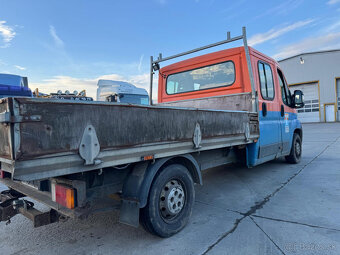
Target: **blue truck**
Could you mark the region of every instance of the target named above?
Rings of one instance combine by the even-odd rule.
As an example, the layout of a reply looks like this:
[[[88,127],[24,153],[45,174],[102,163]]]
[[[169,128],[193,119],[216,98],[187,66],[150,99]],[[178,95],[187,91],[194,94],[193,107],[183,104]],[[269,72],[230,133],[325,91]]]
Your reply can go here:
[[[16,97],[20,96],[27,97],[32,97],[32,92],[29,88],[28,86],[27,77],[23,77],[18,75],[8,74],[4,74],[0,73],[0,98],[11,97]]]

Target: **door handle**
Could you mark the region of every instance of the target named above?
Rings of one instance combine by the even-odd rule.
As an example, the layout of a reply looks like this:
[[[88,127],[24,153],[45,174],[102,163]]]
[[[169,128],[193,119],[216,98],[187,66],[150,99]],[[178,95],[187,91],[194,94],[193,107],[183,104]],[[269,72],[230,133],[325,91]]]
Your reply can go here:
[[[281,117],[284,117],[284,107],[285,106],[281,105]]]
[[[267,109],[266,104],[264,101],[262,104],[262,115],[265,117],[267,114]]]

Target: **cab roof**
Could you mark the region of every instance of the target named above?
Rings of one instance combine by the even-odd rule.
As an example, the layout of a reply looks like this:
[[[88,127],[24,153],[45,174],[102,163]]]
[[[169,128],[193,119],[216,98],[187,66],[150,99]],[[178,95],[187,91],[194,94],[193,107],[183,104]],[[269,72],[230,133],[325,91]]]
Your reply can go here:
[[[160,69],[161,74],[162,73],[171,73],[176,70],[185,67],[189,67],[189,66],[198,64],[203,62],[207,62],[216,60],[220,58],[224,58],[228,56],[236,55],[240,54],[244,52],[244,48],[242,45],[241,47],[237,47],[223,50],[198,56],[181,61],[175,63],[164,67]],[[247,47],[249,48],[250,55],[255,54],[259,55],[264,58],[268,59],[268,61],[277,63],[277,61],[258,51],[251,47]]]

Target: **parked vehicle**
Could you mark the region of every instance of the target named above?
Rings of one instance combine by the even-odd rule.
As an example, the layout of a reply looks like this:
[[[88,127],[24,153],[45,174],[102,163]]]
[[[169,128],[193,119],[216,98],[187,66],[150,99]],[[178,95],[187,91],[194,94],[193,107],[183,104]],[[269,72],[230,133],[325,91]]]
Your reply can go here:
[[[107,80],[100,79],[98,82],[97,95],[97,101],[105,101],[110,102],[127,103],[136,104],[149,105],[149,99],[147,91],[143,88],[139,88],[129,83],[121,81]]]
[[[193,209],[195,194],[194,184],[203,184],[201,171],[214,167],[236,162],[242,162],[250,167],[284,156],[289,163],[299,163],[302,152],[302,128],[294,109],[303,106],[303,95],[301,91],[290,92],[283,74],[277,62],[247,45],[245,27],[241,36],[231,38],[229,32],[227,40],[165,58],[161,55],[150,63],[151,75],[150,98],[152,98],[152,82],[154,72],[159,71],[158,94],[159,105],[140,105],[100,102],[71,102],[49,99],[8,98],[0,100],[0,140],[1,182],[10,188],[1,194],[0,220],[5,221],[20,213],[33,220],[36,227],[58,221],[60,217],[81,218],[101,210],[120,208],[120,222],[137,227],[140,221],[149,232],[162,237],[168,237],[180,231],[188,222]],[[237,40],[243,40],[244,46],[199,56],[160,68],[161,62]],[[39,212],[25,197],[32,198],[52,208],[49,212]]]
[[[32,93],[30,89],[28,87],[27,77],[22,77],[17,75],[7,74],[1,74],[0,72],[0,98],[8,97],[21,96],[28,97],[32,97]]]
[[[84,101],[93,101],[93,98],[86,95],[86,90],[83,90],[80,92],[77,91],[71,92],[67,90],[64,92],[63,92],[60,90],[59,90],[55,93],[45,94],[38,91],[40,90],[36,89],[33,93],[33,96],[39,98],[43,98],[58,99],[65,100]]]

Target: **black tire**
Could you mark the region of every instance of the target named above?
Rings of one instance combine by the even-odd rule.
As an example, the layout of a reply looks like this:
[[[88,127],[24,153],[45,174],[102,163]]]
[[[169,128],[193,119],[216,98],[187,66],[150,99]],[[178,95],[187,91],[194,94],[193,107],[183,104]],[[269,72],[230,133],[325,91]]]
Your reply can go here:
[[[296,133],[294,133],[293,138],[291,150],[289,155],[285,157],[286,161],[292,164],[296,164],[300,162],[302,153],[302,144],[300,135]]]
[[[146,207],[141,209],[140,218],[141,223],[148,232],[161,237],[169,237],[181,231],[187,224],[191,215],[195,197],[194,183],[188,169],[182,165],[178,164],[174,164],[166,167],[159,172],[154,179],[151,186]]]

